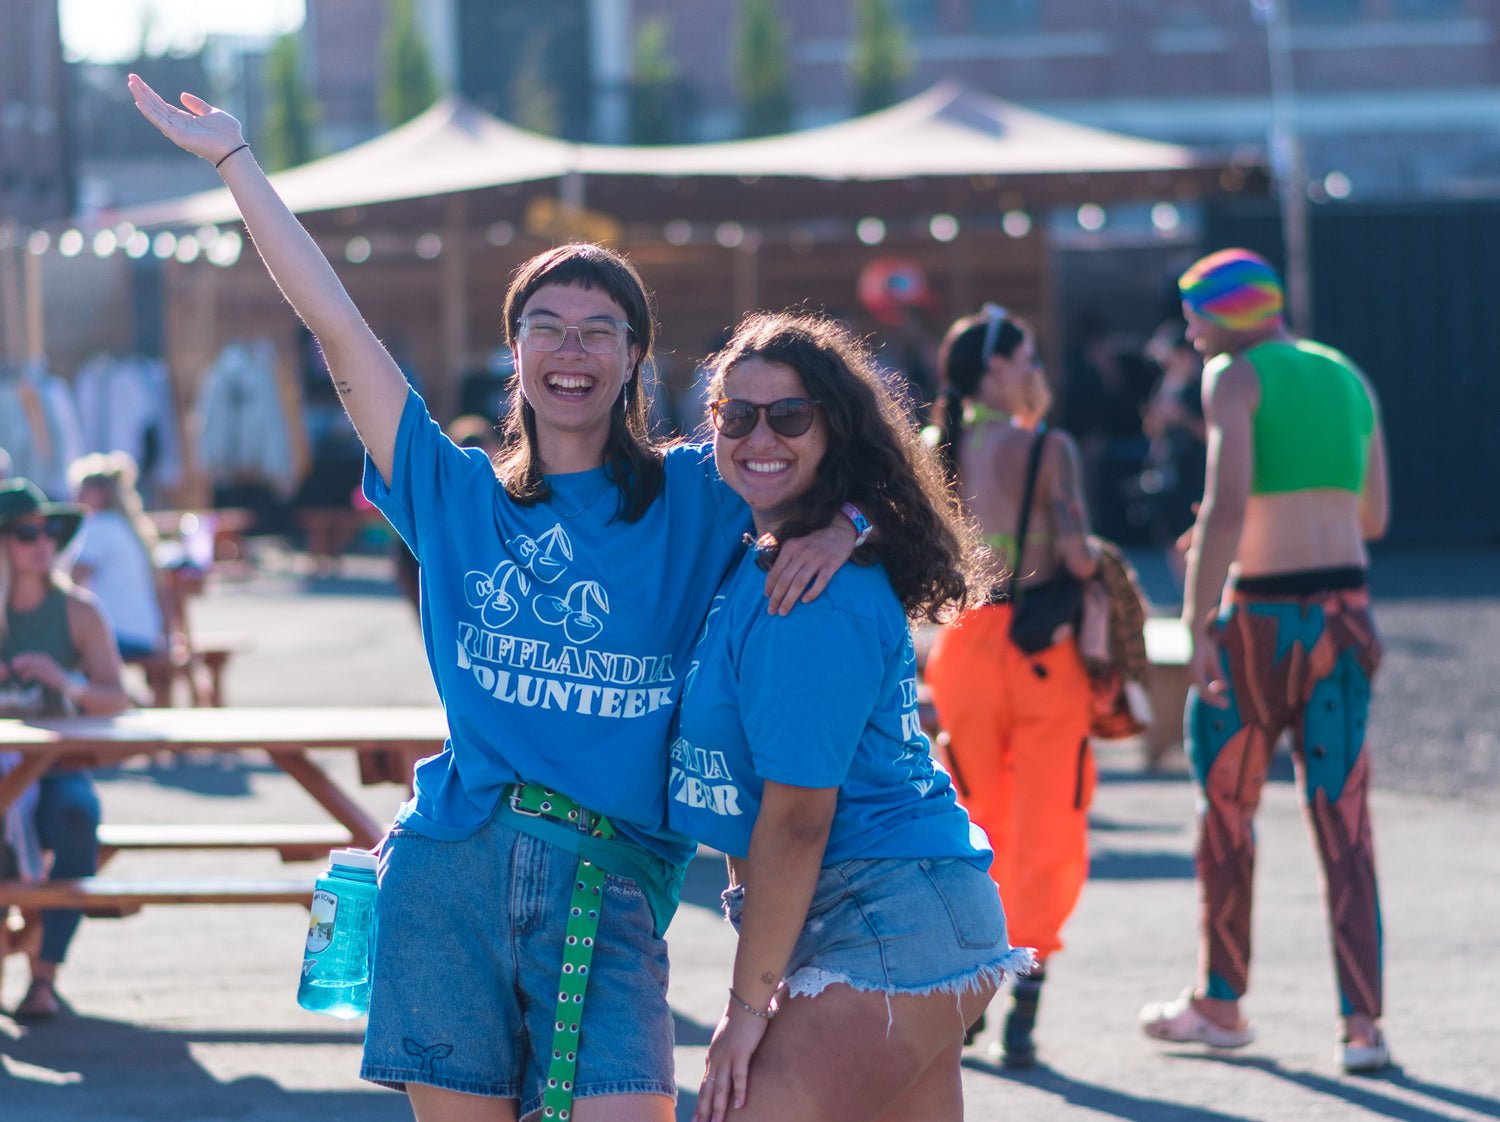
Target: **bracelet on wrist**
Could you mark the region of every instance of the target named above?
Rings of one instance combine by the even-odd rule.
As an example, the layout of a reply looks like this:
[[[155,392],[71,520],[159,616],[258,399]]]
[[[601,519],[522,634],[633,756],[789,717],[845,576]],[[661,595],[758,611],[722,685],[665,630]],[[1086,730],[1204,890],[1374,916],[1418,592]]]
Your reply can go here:
[[[742,1000],[731,987],[728,992],[732,1003],[751,1015],[768,1021],[774,1017],[776,1010],[774,1005],[769,1004],[765,1010],[758,1009]]]
[[[856,531],[855,548],[862,546],[868,539],[873,531],[873,527],[867,518],[854,504],[846,502],[841,505],[841,510],[853,525]]]
[[[214,167],[217,169],[231,156],[240,151],[251,147],[247,141],[226,153],[214,163]]]

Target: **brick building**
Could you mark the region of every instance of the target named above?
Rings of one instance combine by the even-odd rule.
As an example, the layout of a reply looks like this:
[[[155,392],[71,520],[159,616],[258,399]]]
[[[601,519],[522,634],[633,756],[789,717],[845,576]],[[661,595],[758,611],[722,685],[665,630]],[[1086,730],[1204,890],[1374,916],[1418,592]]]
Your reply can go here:
[[[0,224],[8,222],[30,225],[67,214],[72,209],[73,187],[68,141],[68,117],[58,14],[56,0],[0,0]]]

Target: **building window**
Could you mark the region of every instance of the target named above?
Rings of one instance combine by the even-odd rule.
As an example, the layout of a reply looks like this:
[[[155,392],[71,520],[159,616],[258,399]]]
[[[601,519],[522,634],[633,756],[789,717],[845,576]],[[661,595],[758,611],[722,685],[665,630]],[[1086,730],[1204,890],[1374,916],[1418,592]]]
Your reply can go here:
[[[893,7],[897,18],[909,32],[917,34],[938,32],[941,28],[941,7],[940,0],[894,0]]]
[[[972,0],[971,11],[972,30],[979,32],[1002,32],[1034,30],[1039,22],[1039,0]]]
[[[1291,0],[1289,11],[1294,22],[1313,23],[1345,22],[1359,19],[1363,13],[1363,0]]]

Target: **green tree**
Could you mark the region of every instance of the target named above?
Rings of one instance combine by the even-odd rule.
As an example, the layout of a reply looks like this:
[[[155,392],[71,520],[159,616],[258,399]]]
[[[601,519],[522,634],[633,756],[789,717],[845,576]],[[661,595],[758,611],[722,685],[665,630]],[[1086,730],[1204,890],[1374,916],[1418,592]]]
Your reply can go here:
[[[278,37],[266,59],[267,108],[259,149],[267,170],[273,171],[305,163],[314,156],[314,130],[318,116],[316,100],[302,79],[299,43],[294,33]]]
[[[891,0],[855,0],[855,35],[850,66],[854,89],[854,112],[863,115],[888,106],[898,101],[900,84],[911,68],[906,31],[894,14]]]
[[[788,36],[782,21],[777,0],[743,0],[735,30],[732,67],[742,102],[742,134],[748,138],[787,131],[791,125],[793,102],[788,64]]]
[[[418,27],[413,0],[391,0],[382,47],[383,72],[380,93],[380,115],[386,127],[395,127],[413,118],[437,101],[439,89],[425,41]]]
[[[669,28],[666,19],[657,18],[644,21],[637,35],[633,51],[630,97],[631,139],[635,144],[667,144],[678,139],[676,68],[668,50]]]

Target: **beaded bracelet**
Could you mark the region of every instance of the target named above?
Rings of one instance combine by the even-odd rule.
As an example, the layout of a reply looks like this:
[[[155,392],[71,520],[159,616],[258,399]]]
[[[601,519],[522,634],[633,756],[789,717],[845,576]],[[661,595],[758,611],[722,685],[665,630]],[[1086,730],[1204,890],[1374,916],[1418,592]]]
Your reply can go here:
[[[771,1006],[764,1010],[757,1009],[744,1001],[730,988],[728,992],[732,1002],[753,1016],[768,1020],[773,1018],[776,1010]]]

